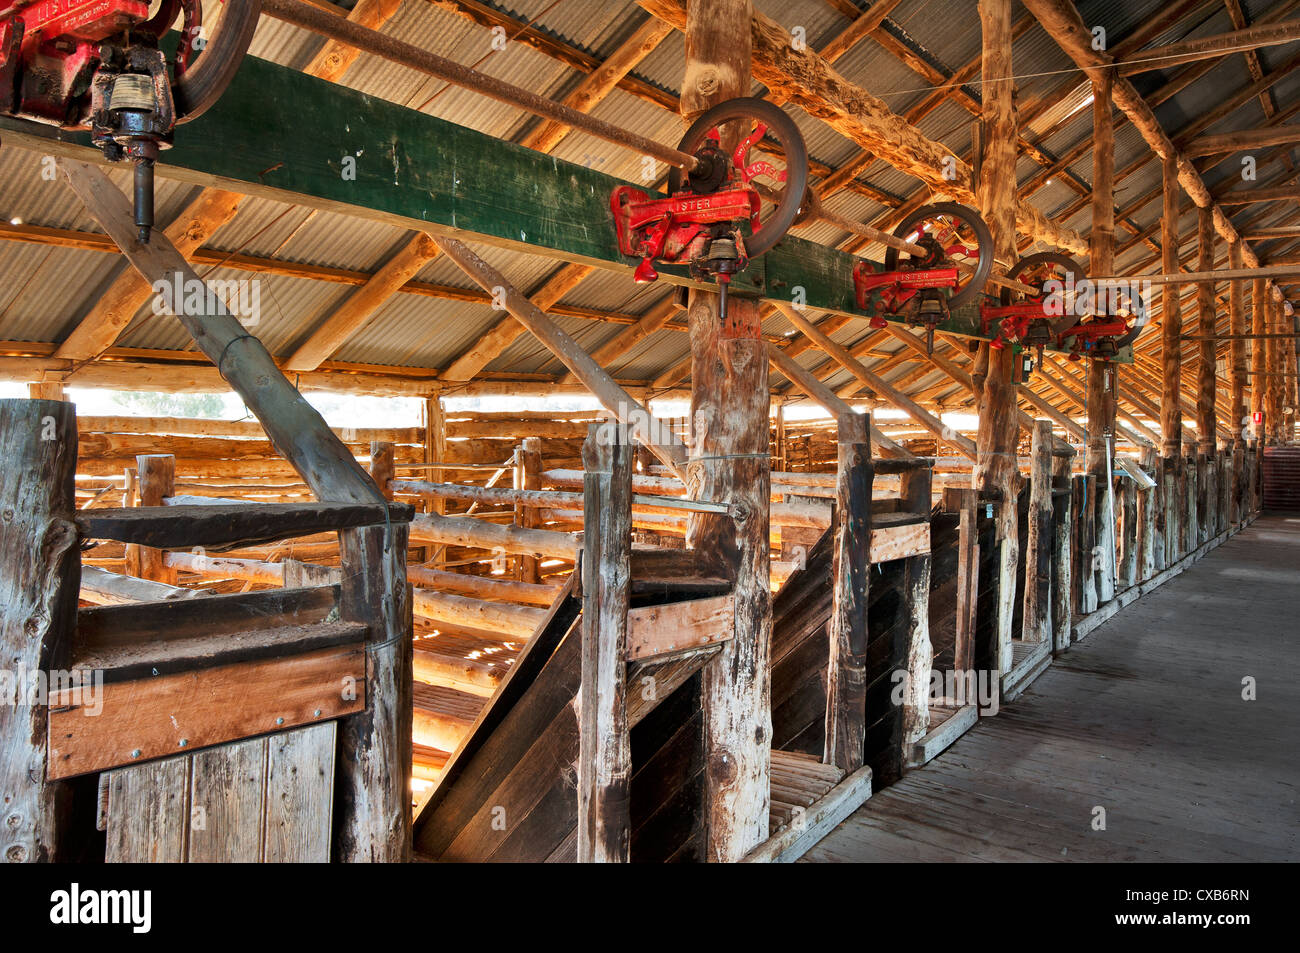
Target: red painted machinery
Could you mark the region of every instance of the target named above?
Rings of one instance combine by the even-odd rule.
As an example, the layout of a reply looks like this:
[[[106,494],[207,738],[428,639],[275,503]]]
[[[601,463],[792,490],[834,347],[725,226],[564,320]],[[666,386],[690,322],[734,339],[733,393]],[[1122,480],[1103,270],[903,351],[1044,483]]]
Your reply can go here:
[[[1037,365],[1041,366],[1044,347],[1054,346],[1067,351],[1069,360],[1077,361],[1085,357],[1107,360],[1114,358],[1121,347],[1131,343],[1141,331],[1144,303],[1130,299],[1128,295],[1102,295],[1073,260],[1061,254],[1048,252],[1031,255],[1018,260],[1006,277],[1034,288],[1033,292],[1003,288],[999,305],[987,303],[980,306],[984,332],[992,336],[991,347],[1001,349],[1011,345],[1016,352],[1033,347],[1037,352]]]
[[[872,314],[871,327],[886,327],[886,315],[904,318],[907,323],[926,327],[928,349],[932,349],[935,328],[951,317],[951,312],[973,301],[982,291],[993,266],[992,238],[986,224],[974,210],[956,203],[939,203],[922,207],[900,222],[893,235],[914,248],[908,252],[892,246],[887,250],[883,266],[862,259],[855,265],[853,275],[857,308]]]
[[[610,197],[620,252],[642,259],[633,276],[638,283],[657,280],[656,262],[687,265],[693,278],[714,280],[720,288],[720,313],[725,319],[727,289],[733,275],[745,269],[751,257],[765,253],[781,239],[798,217],[807,185],[807,153],[796,124],[778,107],[761,99],[741,98],[724,102],[701,115],[686,132],[678,148],[695,156],[698,167],[687,175],[674,168],[668,176],[668,198],[655,198],[633,186],[619,186]],[[749,151],[770,133],[778,141],[786,166],[781,171],[765,160],[749,161]],[[722,131],[739,125],[742,138],[729,155],[722,147]],[[771,211],[764,212],[764,198],[771,198]],[[760,186],[759,178],[769,179],[773,186]]]
[[[225,0],[225,10],[212,37],[203,33],[201,0],[162,0],[151,17],[149,0],[0,0],[0,113],[68,128],[89,129],[94,142],[110,161],[131,160],[135,167],[135,220],[142,241],[146,241],[153,224],[153,164],[161,150],[170,146],[175,125],[194,119],[214,103],[233,78],[257,24],[261,0]],[[183,28],[176,57],[169,64],[158,43],[180,16]]]

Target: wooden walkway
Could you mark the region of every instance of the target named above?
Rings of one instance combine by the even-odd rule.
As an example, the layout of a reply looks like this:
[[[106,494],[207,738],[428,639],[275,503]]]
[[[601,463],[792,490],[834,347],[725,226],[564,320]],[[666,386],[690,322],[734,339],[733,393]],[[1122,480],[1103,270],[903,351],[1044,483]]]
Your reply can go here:
[[[1061,657],[1021,697],[967,733],[935,761],[874,796],[806,855],[805,862],[918,861],[1291,861],[1300,860],[1297,741],[1300,724],[1300,519],[1266,515],[1161,588],[1130,605]],[[1257,701],[1242,700],[1242,678],[1257,680]],[[1093,830],[1096,808],[1105,808],[1105,830]]]

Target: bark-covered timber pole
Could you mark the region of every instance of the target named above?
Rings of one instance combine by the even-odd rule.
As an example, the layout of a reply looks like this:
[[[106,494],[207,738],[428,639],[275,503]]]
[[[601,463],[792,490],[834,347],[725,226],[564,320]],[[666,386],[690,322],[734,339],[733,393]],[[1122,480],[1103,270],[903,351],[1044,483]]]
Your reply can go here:
[[[979,490],[996,490],[1002,498],[998,510],[998,562],[997,629],[992,664],[1001,671],[1010,671],[1019,548],[1017,502],[1021,483],[1017,455],[1018,427],[1016,393],[1012,378],[1015,356],[1011,348],[993,349],[983,342],[980,355],[987,353],[987,373],[978,403],[977,462],[971,479]],[[983,155],[980,168],[979,207],[993,235],[995,261],[1010,262],[1017,256],[1015,224],[1016,121],[1012,85],[1012,61],[1011,0],[979,0],[979,11],[983,41],[982,74],[985,78],[983,101]]]
[[[769,836],[771,718],[769,658],[772,625],[769,580],[769,361],[756,301],[732,297],[724,323],[716,293],[692,289],[687,303],[692,355],[690,439],[692,460],[685,469],[691,498],[731,503],[738,510],[736,519],[694,513],[688,532],[688,544],[735,563],[733,638],[725,643],[701,672],[705,744],[705,791],[706,857],[715,862],[737,861]],[[750,0],[716,0],[708,4],[694,3],[685,19],[686,63],[680,111],[687,120],[718,103],[748,93],[751,85]]]

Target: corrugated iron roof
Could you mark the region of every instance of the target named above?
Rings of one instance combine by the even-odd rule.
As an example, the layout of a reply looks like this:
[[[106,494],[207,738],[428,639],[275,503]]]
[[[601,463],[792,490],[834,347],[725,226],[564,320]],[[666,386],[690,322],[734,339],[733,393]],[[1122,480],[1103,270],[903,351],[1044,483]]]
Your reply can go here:
[[[122,266],[116,255],[4,241],[0,246],[0,340],[59,341],[82,318]],[[259,198],[246,198],[236,217],[209,242],[214,250],[366,272],[376,271],[409,237],[399,228]],[[444,368],[503,318],[485,305],[414,294],[394,295],[333,357],[339,361]],[[550,97],[561,98],[579,83],[583,73],[521,42],[493,49],[491,31],[452,11],[452,3],[407,2],[382,31]],[[1020,107],[1064,88],[1070,93],[1023,130],[1049,156],[1062,156],[1091,141],[1090,85],[1042,28],[1033,23],[1013,46]],[[341,79],[345,85],[504,138],[520,139],[538,120],[468,90],[452,88],[407,68],[362,53]],[[607,56],[648,18],[633,2],[514,0],[486,4],[597,60]],[[945,76],[979,57],[980,39],[975,0],[905,0],[884,21],[888,36]],[[274,352],[285,353],[300,344],[353,291],[350,285],[217,268],[211,276],[261,281],[262,317],[256,332]],[[63,183],[39,179],[40,156],[8,147],[0,151],[0,215],[35,225],[98,232],[98,228]],[[930,82],[868,38],[839,58],[834,68],[902,113],[930,97]],[[1251,81],[1242,56],[1228,55],[1206,75],[1155,108],[1159,119],[1173,135]],[[633,285],[625,273],[597,271],[564,297],[566,305],[627,314],[644,314],[667,290]],[[1086,149],[1068,168],[1073,187],[1060,172],[1035,190],[1028,201],[1051,216],[1074,209],[1063,223],[1086,234],[1090,224],[1091,152]],[[850,23],[840,4],[822,0],[756,0],[756,8],[819,48]],[[594,108],[597,117],[667,143],[680,137],[683,122],[673,113],[620,88]],[[1162,171],[1134,127],[1117,114],[1116,168],[1136,167],[1117,186],[1119,208],[1159,188]],[[1104,27],[1111,48],[1166,6],[1167,0],[1078,0],[1084,22]],[[680,331],[664,330],[649,336],[613,364],[619,375],[651,380],[682,359],[690,343]],[[320,38],[268,17],[259,25],[251,53],[301,70],[324,45]],[[640,178],[640,156],[575,131],[554,150],[555,156],[633,180]],[[971,151],[973,112],[949,98],[921,117],[918,128],[962,157]],[[636,79],[671,93],[681,82],[685,43],[673,32],[632,71]],[[121,346],[182,350],[191,344],[175,320],[145,310],[123,332]],[[860,155],[860,146],[791,106],[814,160],[834,168]],[[478,246],[480,253],[521,289],[534,289],[559,266],[555,260]],[[1223,4],[1202,4],[1147,44],[1158,45],[1233,29]],[[563,367],[530,336],[522,335],[487,367],[490,371],[563,373]],[[900,203],[924,187],[909,174],[875,161],[858,178]],[[888,206],[848,188],[826,199],[828,210],[869,223],[889,214]],[[626,326],[563,316],[557,320],[586,347],[597,348]],[[157,192],[158,221],[173,218],[198,191],[160,177]],[[1159,198],[1133,210],[1116,230],[1120,247],[1159,220]],[[1266,119],[1256,96],[1205,132],[1255,128]],[[437,258],[421,269],[418,280],[461,288],[474,286],[452,263]],[[1283,220],[1276,206],[1227,208],[1233,219],[1257,223]],[[821,221],[800,229],[800,237],[833,244],[848,238],[840,229]],[[1217,161],[1204,174],[1211,188],[1225,186],[1240,171],[1233,161]],[[1279,82],[1271,93],[1283,109],[1300,94],[1300,74]],[[1139,90],[1156,90],[1178,71],[1174,68],[1136,75]],[[1266,72],[1294,54],[1294,47],[1269,47],[1258,51]],[[1119,256],[1121,267],[1151,259],[1149,242],[1140,241]],[[863,339],[865,322],[851,322],[832,335],[846,346]],[[1040,172],[1037,161],[1022,155],[1016,173],[1022,183]],[[1276,5],[1252,0],[1243,6],[1251,23]],[[783,334],[790,326],[779,314],[763,322],[766,333]],[[981,82],[977,73],[963,89],[978,102]],[[889,372],[890,379],[914,372],[916,365],[903,362]],[[810,350],[799,360],[813,366],[825,358]],[[917,390],[938,381],[929,373],[911,386]],[[126,170],[113,171],[114,181],[125,186]],[[864,250],[879,261],[883,247]],[[1185,232],[1195,218],[1184,214]]]

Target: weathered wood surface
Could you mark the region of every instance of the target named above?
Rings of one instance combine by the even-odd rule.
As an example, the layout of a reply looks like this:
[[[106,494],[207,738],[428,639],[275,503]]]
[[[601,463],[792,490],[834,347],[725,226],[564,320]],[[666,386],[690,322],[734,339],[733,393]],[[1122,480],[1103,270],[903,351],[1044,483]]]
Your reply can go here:
[[[899,590],[905,619],[902,623],[902,664],[909,676],[908,687],[904,693],[899,758],[904,763],[910,758],[914,745],[928,734],[931,721],[929,706],[929,680],[934,658],[929,622],[932,555],[928,552],[904,560],[903,578]]]
[[[698,549],[713,549],[737,566],[732,639],[725,641],[702,670],[702,702],[705,749],[705,826],[709,861],[738,861],[768,835],[771,726],[769,660],[772,629],[769,578],[769,393],[767,344],[761,332],[758,301],[732,296],[724,321],[716,293],[690,290],[687,317],[691,340],[690,460],[684,472],[691,498],[733,503],[738,518],[693,514],[687,544]],[[747,0],[720,0],[707,6],[691,4],[683,20],[686,48],[680,111],[687,118],[729,98],[750,93],[752,4]],[[724,147],[729,148],[741,137],[739,129],[724,129]]]
[[[608,426],[592,424],[583,450],[587,474],[584,515],[582,651],[579,705],[578,816],[577,858],[581,862],[628,862],[630,858],[630,820],[628,803],[631,757],[627,712],[626,659],[628,655],[633,447]]]
[[[106,683],[92,698],[71,688],[52,695],[49,725],[50,750],[49,777],[62,778],[170,755],[182,750],[217,745],[281,728],[318,722],[361,710],[365,707],[365,655],[359,646],[351,649],[327,648],[288,658],[243,662],[178,674],[152,676],[131,681]],[[356,684],[355,698],[345,698],[340,686]]]
[[[1197,389],[1196,416],[1199,439],[1199,453],[1206,455],[1215,454],[1216,412],[1216,396],[1215,373],[1216,345],[1213,339],[1199,341],[1197,360]],[[1198,271],[1212,271],[1215,254],[1213,216],[1210,208],[1197,208],[1197,227]],[[1198,335],[1212,336],[1216,334],[1216,314],[1215,287],[1212,283],[1202,282],[1196,285],[1196,306],[1198,318]]]
[[[546,616],[544,609],[489,601],[465,596],[419,589],[414,589],[412,599],[413,613],[421,617],[525,639],[529,638]]]
[[[529,437],[524,439],[516,452],[514,476],[516,490],[526,492],[536,492],[540,490],[540,473],[543,468],[540,438]],[[515,571],[516,577],[520,582],[536,584],[541,582],[539,561],[533,556],[523,556],[516,559]],[[537,510],[515,503],[515,524],[525,529],[536,528],[541,522]]]
[[[870,584],[873,474],[870,438],[870,416],[849,413],[838,419],[838,464],[832,570],[832,605],[828,628],[828,643],[825,746],[823,760],[848,774],[863,766],[865,753],[867,628]]]
[[[170,639],[160,644],[134,643],[98,648],[79,646],[78,664],[101,674],[107,684],[174,674],[191,673],[220,666],[257,660],[288,659],[326,648],[356,647],[365,640],[367,627],[358,623],[338,621],[291,625],[262,624],[259,628],[231,632],[198,634],[186,638]]]
[[[339,758],[334,859],[343,862],[397,862],[409,860],[411,852],[412,676],[413,627],[411,587],[406,578],[408,528],[403,522],[344,530],[339,539],[343,570],[339,600],[340,620],[363,623],[369,627],[364,674],[366,709],[341,722],[339,730]]]
[[[412,518],[413,510],[408,503],[314,503],[172,506],[151,505],[134,508],[107,508],[79,511],[76,523],[84,538],[115,540],[160,548],[235,548],[324,532],[384,523],[404,523]]]
[[[174,599],[185,600],[208,595],[205,591],[161,583],[108,571],[93,566],[83,566],[81,572],[80,599],[99,605],[113,605]]]
[[[78,661],[125,647],[151,647],[164,652],[168,644],[209,636],[234,635],[254,629],[289,626],[303,626],[323,621],[336,603],[339,592],[337,586],[324,585],[319,587],[283,589],[207,596],[201,609],[188,601],[169,599],[160,601],[81,609],[77,617],[77,630],[72,645],[72,659]]]
[[[1290,582],[1300,565],[1300,533],[1294,525],[1266,517],[1118,615],[1054,663],[1029,693],[967,733],[941,758],[882,791],[803,858],[806,862],[867,861],[1225,862],[1296,861],[1295,841],[1276,837],[1276,806],[1288,798],[1294,773],[1292,757],[1271,732],[1295,725],[1300,696],[1292,680],[1282,679],[1275,694],[1243,704],[1238,691],[1215,693],[1221,672],[1204,664],[1208,657],[1239,670],[1293,671],[1300,660],[1297,643],[1275,638],[1295,612]],[[1095,806],[1123,803],[1123,823],[1111,809],[1105,834],[1089,828]],[[1252,784],[1239,783],[1242,758],[1252,765]],[[1226,590],[1218,584],[1226,573],[1242,582]],[[1198,596],[1211,589],[1221,596],[1209,603]],[[1226,629],[1240,634],[1229,643],[1222,638]],[[1099,803],[1098,790],[1113,792]]]
[[[732,638],[730,622],[734,614],[734,597],[729,594],[655,605],[643,606],[628,610],[626,657],[631,661],[696,650]]]
[[[0,447],[4,447],[5,463],[0,469],[0,616],[0,651],[15,683],[6,690],[14,694],[0,701],[0,797],[6,820],[0,839],[0,855],[6,862],[34,862],[54,860],[61,856],[61,827],[66,818],[68,791],[47,778],[47,706],[20,702],[19,672],[46,672],[67,668],[77,609],[80,562],[76,548],[74,478],[77,456],[75,406],[61,401],[0,399]]]
[[[1181,286],[1173,283],[1162,286],[1162,310],[1161,325],[1162,355],[1161,410],[1162,457],[1170,460],[1182,456],[1181,364],[1182,330],[1181,307]],[[1163,173],[1161,235],[1162,271],[1175,274],[1179,269],[1179,239],[1180,195],[1176,157],[1171,155],[1162,160]]]
[[[240,862],[325,863],[329,857],[336,722],[330,722],[106,772],[108,795],[106,860],[111,863],[156,862]]]
[[[174,494],[175,470],[175,456],[158,454],[136,456],[138,487],[138,506],[160,510],[166,499]],[[176,582],[176,572],[166,565],[163,553],[158,549],[144,544],[139,540],[126,540],[134,545],[134,549],[128,551],[127,564],[134,574],[146,579],[174,586]]]
[[[479,548],[506,554],[517,554],[574,560],[581,545],[576,534],[495,524],[465,516],[445,516],[433,513],[415,515],[410,524],[410,537],[413,541]]]
[[[954,670],[960,672],[971,671],[974,667],[980,548],[978,525],[978,491],[974,489],[961,489],[957,491],[956,508],[959,518],[956,620],[954,635]]]
[[[1077,515],[1075,554],[1073,561],[1076,586],[1075,615],[1086,615],[1096,610],[1098,604],[1095,567],[1097,562],[1095,517],[1097,508],[1095,489],[1096,481],[1090,474],[1073,477],[1074,509]]]
[[[407,579],[415,585],[439,591],[537,607],[548,608],[561,591],[562,586],[551,584],[532,584],[494,577],[472,575],[465,573],[434,569],[426,566],[408,566]]]
[[[471,730],[447,765],[441,782],[423,806],[414,825],[414,843],[421,854],[441,858],[491,794],[505,780],[511,765],[521,757],[541,726],[547,725],[572,698],[571,693],[566,696],[562,685],[552,683],[551,678],[563,666],[557,662],[553,674],[541,677],[567,636],[575,636],[569,648],[576,649],[580,640],[575,622],[580,616],[580,601],[573,596],[578,582],[572,575],[548,613],[548,619],[516,659],[490,703],[483,708]],[[573,660],[580,663],[580,652],[572,651]],[[575,679],[581,666],[574,666]]]
[[[1037,421],[1032,438],[1033,465],[1030,480],[1028,535],[1026,543],[1023,623],[1020,637],[1024,642],[1052,642],[1052,557],[1054,534],[1053,482],[1051,447],[1051,425],[1049,421]]]
[[[1071,635],[1074,563],[1073,558],[1073,538],[1075,519],[1070,471],[1071,457],[1053,457],[1053,482],[1052,597],[1052,640],[1054,652],[1063,651],[1069,647]]]

